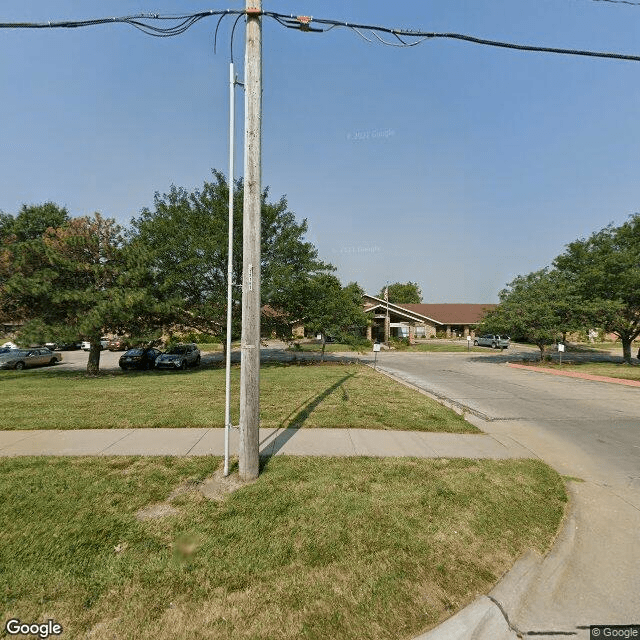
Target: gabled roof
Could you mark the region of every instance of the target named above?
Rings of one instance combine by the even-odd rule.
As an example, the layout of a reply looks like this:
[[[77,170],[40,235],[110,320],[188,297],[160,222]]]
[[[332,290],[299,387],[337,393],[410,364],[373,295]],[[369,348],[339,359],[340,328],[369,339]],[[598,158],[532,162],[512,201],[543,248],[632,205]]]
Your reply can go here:
[[[445,325],[473,325],[479,323],[488,310],[495,308],[496,304],[439,303],[431,304],[400,304],[388,303],[383,299],[365,294],[365,313],[377,309],[386,309],[388,304],[389,310],[404,315],[409,315],[420,320],[428,320],[436,324]]]
[[[495,304],[476,304],[454,303],[437,303],[435,304],[407,304],[401,305],[405,308],[416,313],[433,318],[442,324],[454,325],[470,325],[480,323],[486,312],[498,306]]]

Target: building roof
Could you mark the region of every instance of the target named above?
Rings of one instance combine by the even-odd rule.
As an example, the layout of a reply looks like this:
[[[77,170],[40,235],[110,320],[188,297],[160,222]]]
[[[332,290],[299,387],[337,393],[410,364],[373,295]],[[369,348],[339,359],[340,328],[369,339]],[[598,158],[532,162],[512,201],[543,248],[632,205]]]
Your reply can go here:
[[[480,322],[487,311],[496,307],[496,304],[477,304],[455,303],[437,303],[433,304],[406,304],[400,305],[408,310],[433,319],[445,325],[467,325],[476,324]]]
[[[418,316],[442,325],[474,325],[479,323],[487,311],[496,307],[496,304],[439,303],[423,304],[406,304],[388,303],[389,309],[397,312],[401,310],[410,313],[413,317]],[[375,296],[365,295],[365,312],[386,307],[386,301]]]

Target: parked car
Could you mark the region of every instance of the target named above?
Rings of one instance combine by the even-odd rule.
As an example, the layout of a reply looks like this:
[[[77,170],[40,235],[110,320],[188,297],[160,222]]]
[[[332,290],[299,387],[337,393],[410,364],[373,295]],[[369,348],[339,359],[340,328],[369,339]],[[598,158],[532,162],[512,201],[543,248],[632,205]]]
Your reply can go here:
[[[80,342],[67,343],[63,342],[45,342],[44,346],[52,351],[57,350],[73,350],[82,348]]]
[[[65,350],[63,351],[81,349],[83,343],[79,342],[73,342],[71,343],[58,343],[57,348],[59,350]]]
[[[152,347],[142,347],[127,350],[119,359],[119,365],[122,370],[135,369],[143,369],[147,370],[154,367],[155,362],[158,356],[159,356],[163,353],[159,350]]]
[[[109,341],[107,346],[108,350],[113,352],[116,351],[128,351],[131,347],[128,341],[124,338],[114,338]]]
[[[477,337],[474,341],[474,345],[479,346],[488,346],[492,348],[498,348],[502,349],[504,348],[508,348],[510,344],[510,340],[509,336],[505,336],[494,334],[488,334],[481,336]]]
[[[165,353],[158,356],[155,362],[156,368],[185,369],[189,366],[199,366],[201,359],[201,354],[196,344],[192,343],[186,344],[179,344],[172,347]]]
[[[62,360],[62,355],[54,352],[46,348],[37,348],[35,349],[13,349],[6,353],[0,354],[0,368],[5,369],[15,369],[20,370],[29,367],[48,365],[52,365]]]
[[[106,349],[110,341],[107,337],[101,337],[100,340],[100,346],[101,350]],[[90,347],[91,345],[90,341],[82,341],[81,346],[82,350],[86,351],[90,351]]]

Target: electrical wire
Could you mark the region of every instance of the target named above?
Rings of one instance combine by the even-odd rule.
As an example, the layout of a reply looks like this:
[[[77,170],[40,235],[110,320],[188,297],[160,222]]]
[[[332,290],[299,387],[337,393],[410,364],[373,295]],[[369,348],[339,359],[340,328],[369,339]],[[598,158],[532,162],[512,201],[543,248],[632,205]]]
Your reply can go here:
[[[213,10],[184,15],[168,16],[150,13],[119,17],[102,18],[76,21],[53,21],[33,23],[20,22],[14,23],[0,23],[0,29],[44,29],[63,28],[67,29],[110,24],[127,24],[141,31],[147,35],[158,37],[171,37],[179,35],[185,32],[195,24],[206,17],[227,15],[244,14],[244,10],[229,10]],[[172,21],[176,24],[166,27],[156,26],[153,21]]]
[[[593,0],[591,1],[598,2],[607,2],[617,4],[622,4],[634,6],[640,6],[640,2],[636,2],[628,0]]]
[[[403,29],[396,29],[382,26],[358,24],[333,20],[310,18],[306,16],[299,17],[271,12],[262,12],[266,16],[272,18],[287,28],[325,32],[338,27],[349,29],[368,42],[375,44],[373,37],[386,46],[405,47],[411,47],[430,39],[452,39],[480,45],[523,51],[611,59],[640,62],[640,56],[609,52],[602,52],[587,50],[552,47],[547,47],[492,40],[464,34],[440,32],[431,32]],[[385,33],[393,36],[399,40],[400,44],[389,42],[380,37],[379,33]],[[320,28],[312,29],[308,26],[312,19],[315,24],[320,24]],[[367,37],[364,32],[371,34],[372,38]],[[415,40],[409,42],[403,38]]]
[[[640,56],[609,52],[531,45],[486,39],[466,34],[399,29],[382,26],[358,24],[327,19],[318,19],[307,16],[298,16],[262,11],[260,15],[271,18],[284,27],[304,31],[325,33],[335,28],[347,28],[369,43],[404,48],[416,46],[427,40],[440,39],[451,39],[479,45],[522,51],[620,60],[640,62]],[[156,37],[170,37],[179,35],[185,32],[202,19],[212,16],[220,16],[216,30],[216,39],[218,28],[223,18],[228,15],[237,15],[232,32],[231,54],[233,58],[233,33],[241,16],[246,15],[246,11],[228,9],[173,16],[165,16],[157,14],[143,14],[121,17],[103,18],[80,21],[72,21],[29,23],[0,23],[0,29],[26,29],[75,28],[118,23],[130,25],[148,35]],[[154,21],[172,21],[176,24],[166,27],[155,26]],[[593,0],[598,1],[640,5],[629,0]],[[379,34],[388,34],[398,41],[390,43]]]

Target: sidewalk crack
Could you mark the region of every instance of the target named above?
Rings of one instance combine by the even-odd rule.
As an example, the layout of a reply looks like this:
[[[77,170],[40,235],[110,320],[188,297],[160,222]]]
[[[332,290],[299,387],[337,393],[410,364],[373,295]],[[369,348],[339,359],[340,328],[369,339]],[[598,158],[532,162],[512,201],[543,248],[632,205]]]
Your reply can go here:
[[[211,430],[211,428],[207,428],[200,438],[199,438],[187,452],[185,452],[184,456],[187,457],[191,452],[201,441]]]
[[[125,434],[120,438],[111,443],[100,451],[99,454],[103,454],[104,453],[109,449],[120,442],[126,438],[131,436],[131,434],[139,430],[137,429],[133,429],[132,428],[131,433],[127,433]]]

